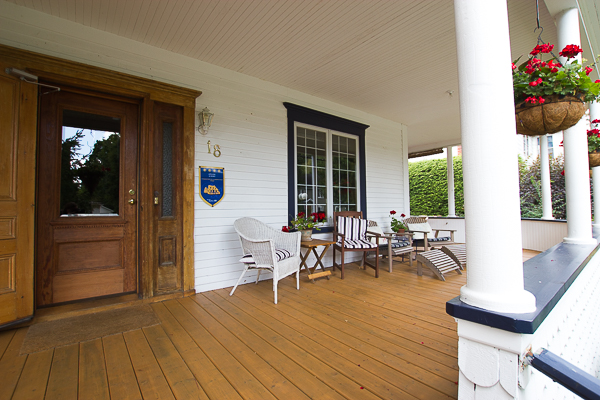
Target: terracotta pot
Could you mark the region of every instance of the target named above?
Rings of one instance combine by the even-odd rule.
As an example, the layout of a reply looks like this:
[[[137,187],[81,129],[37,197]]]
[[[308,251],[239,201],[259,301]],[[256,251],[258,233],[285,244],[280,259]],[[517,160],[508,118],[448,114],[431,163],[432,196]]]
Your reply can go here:
[[[401,234],[405,233],[405,229],[399,229],[398,228],[397,233]]]
[[[307,229],[309,230],[301,230],[301,241],[312,241],[312,229]]]
[[[589,160],[589,167],[591,168],[595,167],[600,166],[600,152],[593,152],[595,153],[590,153],[588,154]]]
[[[584,114],[586,109],[584,102],[577,97],[573,96],[562,96],[555,95],[544,97],[546,103],[540,104],[533,104],[522,102],[516,105],[515,110],[517,133],[530,136],[535,136],[559,132],[576,124]]]

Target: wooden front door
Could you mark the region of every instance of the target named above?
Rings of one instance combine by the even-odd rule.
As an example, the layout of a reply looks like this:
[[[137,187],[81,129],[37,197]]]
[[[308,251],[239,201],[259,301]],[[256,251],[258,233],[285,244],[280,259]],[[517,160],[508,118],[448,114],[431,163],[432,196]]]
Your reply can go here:
[[[5,73],[5,68],[12,66],[0,60],[0,276],[0,325],[24,319],[33,315],[33,272],[35,180],[32,176],[35,171],[35,132],[37,101],[37,87]]]
[[[37,305],[42,306],[88,298],[118,294],[136,292],[138,287],[137,265],[138,185],[138,104],[124,100],[60,90],[62,91],[40,95],[40,117],[39,134],[36,285]]]
[[[154,106],[154,137],[153,168],[155,236],[153,240],[156,244],[154,258],[154,282],[153,293],[158,294],[181,290],[183,275],[183,237],[182,186],[183,167],[182,156],[183,149],[182,132],[183,111],[182,107],[157,102]]]

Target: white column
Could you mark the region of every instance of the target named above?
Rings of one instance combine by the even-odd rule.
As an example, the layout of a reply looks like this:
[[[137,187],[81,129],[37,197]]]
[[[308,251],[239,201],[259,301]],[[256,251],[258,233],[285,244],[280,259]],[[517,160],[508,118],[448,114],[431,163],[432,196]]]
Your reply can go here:
[[[548,137],[545,135],[539,137],[540,143],[540,169],[541,179],[542,201],[542,210],[543,212],[542,219],[554,219],[552,212],[551,182],[550,177],[550,173],[548,149]]]
[[[453,157],[452,152],[453,146],[446,147],[447,157],[447,181],[448,189],[447,187],[448,195],[448,217],[455,217],[455,199],[454,182],[454,178]]]
[[[589,181],[589,170],[586,129],[585,122],[583,118],[578,124],[564,131],[564,138],[563,142],[564,148],[566,208],[567,218],[567,236],[562,240],[566,243],[587,244],[597,243],[592,237],[590,192]],[[579,26],[579,15],[576,7],[564,11],[556,15],[558,42],[557,53],[567,45],[572,44],[581,46]],[[564,63],[568,60],[560,56],[560,62]],[[577,57],[581,64],[581,54]]]
[[[594,211],[593,226],[593,230],[597,231],[600,235],[600,166],[592,168],[593,197]],[[589,109],[590,121],[600,119],[600,103],[594,102],[589,104]]]
[[[512,83],[510,43],[506,0],[475,1],[471,0],[455,0],[455,22],[457,41],[461,123],[461,141],[463,148],[463,176],[465,199],[465,215],[467,254],[469,265],[467,272],[467,284],[461,288],[461,300],[468,304],[493,311],[517,313],[531,312],[535,310],[535,297],[524,289],[519,189],[517,156],[514,151],[514,139],[516,132]],[[514,153],[513,161],[506,157]],[[502,243],[491,247],[489,243]]]

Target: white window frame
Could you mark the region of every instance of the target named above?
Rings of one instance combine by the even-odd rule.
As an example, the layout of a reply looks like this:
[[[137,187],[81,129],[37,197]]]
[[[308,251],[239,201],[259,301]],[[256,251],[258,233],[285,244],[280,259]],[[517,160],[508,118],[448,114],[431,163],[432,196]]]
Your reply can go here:
[[[297,141],[298,138],[297,131],[299,127],[323,132],[326,134],[326,176],[327,198],[326,210],[327,220],[326,225],[333,225],[333,215],[334,211],[333,196],[333,183],[332,185],[333,171],[332,140],[333,135],[346,137],[355,141],[356,145],[356,164],[355,169],[356,179],[356,203],[357,211],[361,211],[361,203],[360,199],[361,187],[361,183],[360,166],[362,161],[360,158],[360,141],[357,135],[342,132],[295,121],[294,124],[294,179],[295,185],[294,190],[295,198],[294,196],[295,212],[297,216],[298,210],[298,181],[297,168],[298,164]]]

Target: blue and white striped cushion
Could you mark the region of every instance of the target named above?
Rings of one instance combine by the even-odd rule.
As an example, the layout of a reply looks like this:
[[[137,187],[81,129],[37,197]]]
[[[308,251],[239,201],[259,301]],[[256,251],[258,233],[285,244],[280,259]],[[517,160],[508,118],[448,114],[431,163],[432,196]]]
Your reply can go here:
[[[396,242],[392,242],[391,245],[392,248],[400,248],[409,246],[411,244],[407,241],[398,241]],[[378,246],[381,248],[387,248],[387,243],[385,244]]]
[[[428,242],[435,242],[446,241],[450,241],[451,239],[451,237],[436,237],[438,238],[432,237],[434,238],[428,238]]]
[[[346,240],[366,240],[366,235],[368,220],[356,218],[348,217],[343,217],[339,216],[337,223],[337,232],[344,235]],[[342,239],[338,239],[339,242]]]
[[[277,262],[279,262],[292,256],[292,254],[290,251],[283,249],[277,249],[275,250],[276,254]],[[239,261],[243,263],[254,263],[254,260],[251,254],[249,254],[242,257]]]
[[[377,244],[370,241],[366,239],[361,239],[359,240],[345,240],[344,243],[344,247],[347,248],[376,248]],[[337,242],[340,243],[342,242]]]

